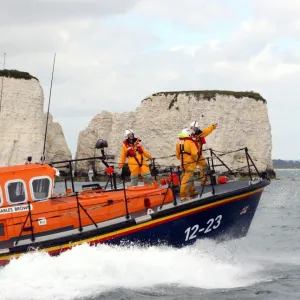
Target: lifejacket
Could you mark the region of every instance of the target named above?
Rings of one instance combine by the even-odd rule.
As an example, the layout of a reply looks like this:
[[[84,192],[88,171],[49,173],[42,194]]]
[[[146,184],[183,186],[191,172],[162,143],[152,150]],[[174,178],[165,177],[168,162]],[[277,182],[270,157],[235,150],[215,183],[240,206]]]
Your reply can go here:
[[[203,131],[199,130],[200,132],[199,134],[195,134],[192,139],[193,139],[193,140],[196,144],[197,148],[199,152],[198,159],[202,155],[203,147],[202,147],[205,143],[206,145],[206,141],[204,136],[200,136],[202,132]],[[202,149],[198,149],[200,148],[199,144],[200,142],[201,148]]]
[[[200,149],[199,145],[198,140],[196,136],[192,136],[191,139],[193,141],[197,148],[199,154],[199,147]]]
[[[206,144],[206,141],[204,136],[201,136],[202,132],[202,130],[198,129],[197,131],[196,129],[195,135],[201,144],[201,145]]]
[[[184,137],[186,138],[179,138],[180,142],[180,154],[184,155],[183,154],[191,155],[191,153],[187,152],[184,151],[184,141],[186,140],[190,140],[194,141],[193,139],[189,137]]]
[[[193,135],[191,139],[193,141],[197,148],[198,152],[198,156],[197,160],[198,162],[200,158],[202,153],[202,146],[200,150],[199,142],[197,136]]]
[[[206,144],[206,141],[204,136],[200,136],[200,138],[199,139],[202,145]]]
[[[184,148],[184,141],[187,140],[192,140],[195,144],[195,142],[192,138],[188,137],[184,137],[186,138],[179,138],[180,142],[180,150],[181,160],[181,164],[184,172],[184,163],[183,156],[184,154],[191,155],[191,153],[185,151]]]
[[[140,167],[142,166],[143,162],[143,155],[141,155],[141,162],[139,162],[136,156],[136,152],[143,154],[143,150],[142,148],[138,143],[140,140],[136,138],[133,139],[133,144],[129,143],[127,139],[123,142],[127,149],[127,156],[130,157],[134,157]],[[136,143],[136,149],[133,148],[133,147]]]
[[[128,140],[124,140],[124,142],[123,142],[125,145],[127,149],[127,156],[134,157],[136,152],[140,152],[138,153],[143,154],[143,150],[141,146],[139,145],[138,144],[139,140],[138,139],[134,139],[134,140],[133,144],[129,143]],[[133,148],[134,144],[137,144],[137,148],[135,149]]]

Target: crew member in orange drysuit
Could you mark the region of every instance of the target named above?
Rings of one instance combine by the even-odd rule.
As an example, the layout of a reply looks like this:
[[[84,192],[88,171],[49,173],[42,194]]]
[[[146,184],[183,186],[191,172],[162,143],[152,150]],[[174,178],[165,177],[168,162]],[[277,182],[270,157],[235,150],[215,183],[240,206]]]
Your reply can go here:
[[[195,139],[194,141],[191,136],[193,132],[189,128],[185,128],[179,135],[179,140],[176,145],[176,157],[180,160],[181,164],[182,176],[180,190],[180,196],[181,200],[186,200],[190,199],[187,194],[190,194],[190,196],[194,196],[198,194],[195,190],[194,183],[195,177],[194,179],[194,174],[199,156],[198,143]]]
[[[200,171],[201,185],[205,185],[207,181],[207,177],[206,174],[208,169],[208,165],[206,160],[204,156],[202,154],[203,149],[203,145],[206,143],[205,138],[207,136],[217,127],[217,123],[216,123],[205,128],[201,130],[199,129],[199,125],[197,121],[193,121],[190,126],[191,129],[193,133],[192,136],[193,139],[196,140],[199,145],[198,150],[199,148],[199,155],[197,163],[198,168],[199,167]]]
[[[138,186],[138,175],[140,174],[143,176],[145,184],[152,184],[153,181],[149,167],[146,161],[146,157],[147,158],[151,159],[152,157],[143,147],[140,143],[142,141],[137,138],[135,138],[133,130],[129,129],[125,131],[125,139],[123,142],[122,149],[119,166],[122,170],[127,157],[128,161],[128,166],[130,170],[131,174],[131,182],[132,186]]]

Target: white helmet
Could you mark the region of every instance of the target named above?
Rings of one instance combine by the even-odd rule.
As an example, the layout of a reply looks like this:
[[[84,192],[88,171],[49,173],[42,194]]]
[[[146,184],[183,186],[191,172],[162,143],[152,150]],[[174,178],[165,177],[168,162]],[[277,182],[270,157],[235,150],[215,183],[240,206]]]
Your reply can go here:
[[[190,125],[191,129],[193,127],[195,127],[199,128],[199,125],[197,121],[193,121]]]
[[[125,139],[128,139],[128,135],[131,134],[135,135],[134,134],[134,131],[131,129],[126,129],[124,135]]]
[[[178,137],[190,137],[192,133],[192,130],[189,128],[184,128],[178,135]]]

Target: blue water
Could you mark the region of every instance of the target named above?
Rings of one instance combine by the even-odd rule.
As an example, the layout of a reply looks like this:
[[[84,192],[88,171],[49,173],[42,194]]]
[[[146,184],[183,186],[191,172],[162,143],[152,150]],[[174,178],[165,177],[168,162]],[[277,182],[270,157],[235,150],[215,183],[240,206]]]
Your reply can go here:
[[[24,256],[0,270],[0,300],[20,299],[25,300],[49,299],[53,300],[64,299],[84,299],[88,300],[103,299],[164,299],[225,299],[300,299],[300,170],[277,170],[278,179],[272,181],[271,185],[266,188],[249,232],[248,236],[242,239],[220,244],[206,240],[199,241],[196,245],[180,249],[161,247],[142,248],[136,247],[126,248],[103,246],[96,247],[80,246],[55,258],[40,253]]]

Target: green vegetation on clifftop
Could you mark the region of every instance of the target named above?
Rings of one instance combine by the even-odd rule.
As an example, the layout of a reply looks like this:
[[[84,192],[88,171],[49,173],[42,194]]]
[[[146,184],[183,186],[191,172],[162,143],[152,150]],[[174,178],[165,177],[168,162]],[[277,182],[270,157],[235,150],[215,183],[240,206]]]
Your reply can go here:
[[[27,72],[24,72],[16,70],[10,70],[4,69],[6,70],[0,70],[0,77],[5,77],[19,79],[23,79],[27,80],[36,79],[38,82],[38,79]]]
[[[154,96],[174,96],[173,100],[171,100],[169,107],[169,109],[171,109],[177,101],[177,96],[180,94],[184,94],[188,96],[193,96],[197,100],[208,100],[208,101],[212,100],[216,100],[216,95],[231,96],[235,97],[236,98],[242,98],[246,97],[254,99],[258,101],[263,101],[263,103],[266,103],[266,101],[259,93],[251,92],[253,91],[239,92],[223,90],[200,90],[198,91],[177,91],[161,92],[152,94],[152,98]]]

